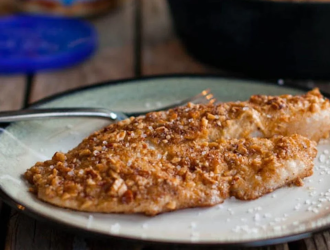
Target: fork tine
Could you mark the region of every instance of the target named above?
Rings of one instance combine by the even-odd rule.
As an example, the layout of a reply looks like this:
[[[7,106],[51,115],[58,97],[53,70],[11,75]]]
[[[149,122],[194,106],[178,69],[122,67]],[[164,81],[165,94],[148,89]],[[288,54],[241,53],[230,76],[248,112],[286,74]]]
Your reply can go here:
[[[190,102],[197,103],[199,101],[205,100],[205,97],[210,93],[210,89],[206,89],[202,91],[196,95],[183,100],[178,103],[182,104],[186,104]]]
[[[169,105],[160,107],[160,108],[155,109],[141,112],[131,112],[127,113],[129,117],[130,116],[137,116],[145,114],[150,112],[154,112],[166,110],[174,108],[179,106],[183,106],[189,103],[200,104],[212,104],[216,102],[217,101],[216,99],[211,92],[211,90],[209,89],[205,89],[196,95],[180,101],[178,101]]]
[[[202,91],[200,96],[199,97],[192,101],[191,102],[198,104],[212,104],[216,102],[217,101],[216,99],[209,89]]]
[[[160,107],[160,108],[147,111],[139,112],[135,112],[125,113],[129,116],[136,116],[143,115],[150,112],[154,112],[166,110],[174,108],[179,106],[183,106],[189,103],[200,104],[211,104],[219,102],[217,100],[211,92],[211,90],[209,89],[205,89],[196,95],[180,101],[175,102],[170,105]]]
[[[203,90],[200,94],[204,96],[208,95],[209,94],[211,90],[210,89],[207,89]]]
[[[190,102],[196,104],[212,104],[217,101],[213,94],[212,94],[210,89],[205,89],[196,95],[188,98],[179,102],[174,105],[179,106],[181,106],[186,104]]]

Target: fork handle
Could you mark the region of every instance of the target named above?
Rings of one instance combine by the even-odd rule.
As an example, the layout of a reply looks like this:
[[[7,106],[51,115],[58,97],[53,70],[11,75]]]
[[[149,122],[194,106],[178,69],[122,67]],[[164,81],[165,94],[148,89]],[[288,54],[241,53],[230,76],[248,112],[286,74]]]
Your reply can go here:
[[[14,111],[10,111],[0,112],[0,123],[4,123],[20,121],[26,120],[47,118],[66,117],[88,117],[108,119],[112,121],[118,121],[126,119],[127,117],[126,115],[120,112],[115,112],[100,108],[51,108],[47,109],[46,107],[41,109],[26,109]]]

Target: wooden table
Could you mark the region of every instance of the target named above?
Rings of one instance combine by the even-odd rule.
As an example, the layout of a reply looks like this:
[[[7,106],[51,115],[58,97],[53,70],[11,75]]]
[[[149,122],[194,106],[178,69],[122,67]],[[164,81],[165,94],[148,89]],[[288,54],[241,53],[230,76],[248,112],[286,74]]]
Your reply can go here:
[[[185,73],[226,73],[202,64],[190,57],[183,48],[173,31],[171,20],[165,0],[125,0],[119,8],[104,16],[90,20],[98,30],[100,35],[100,47],[96,55],[86,62],[74,67],[54,72],[41,73],[30,75],[0,76],[0,110],[20,109],[27,106],[31,103],[56,93],[88,85],[92,85],[104,81],[160,74]],[[101,240],[86,238],[51,226],[35,220],[15,210],[10,209],[7,205],[0,202],[0,249],[11,250],[32,249],[36,250],[41,249],[63,250],[70,249],[76,250],[99,249],[134,249],[138,250],[189,249],[192,247],[150,245],[143,243],[133,243],[114,239],[110,240]],[[289,243],[250,249],[275,249],[280,250],[295,249],[321,250],[330,249],[330,230],[315,235],[311,238]],[[326,91],[330,92],[327,82],[317,82],[308,81],[310,88],[316,85]],[[306,84],[306,82],[294,82],[300,84]]]

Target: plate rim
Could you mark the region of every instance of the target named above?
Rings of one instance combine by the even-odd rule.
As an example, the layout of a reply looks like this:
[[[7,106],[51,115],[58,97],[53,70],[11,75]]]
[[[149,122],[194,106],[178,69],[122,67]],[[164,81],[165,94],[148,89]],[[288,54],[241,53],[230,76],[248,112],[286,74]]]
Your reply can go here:
[[[213,78],[234,80],[243,81],[247,81],[262,85],[266,84],[281,87],[286,87],[304,91],[309,91],[313,88],[306,87],[301,85],[296,85],[292,83],[287,83],[280,81],[281,79],[269,79],[246,77],[241,77],[219,74],[183,74],[180,73],[176,74],[171,74],[151,75],[139,77],[132,77],[114,80],[103,81],[95,84],[89,85],[67,90],[42,98],[39,100],[30,104],[29,104],[28,108],[32,107],[36,107],[61,97],[83,91],[110,85],[113,86],[127,84],[134,82],[138,82],[148,80],[156,80],[176,78],[202,78],[209,79]],[[325,93],[321,91],[324,97],[330,98],[330,93]]]
[[[309,237],[316,233],[322,232],[330,228],[330,223],[321,227],[309,230],[304,232],[296,233],[284,236],[272,237],[265,239],[247,240],[243,240],[239,242],[222,242],[218,241],[202,242],[175,241],[165,240],[142,239],[133,237],[117,235],[113,235],[81,228],[77,226],[64,222],[60,222],[39,213],[10,197],[0,186],[0,196],[1,200],[14,209],[37,220],[54,226],[58,229],[75,233],[90,238],[115,239],[136,242],[153,244],[166,245],[196,246],[205,247],[209,246],[230,247],[256,247],[272,245],[291,242]],[[295,85],[291,83],[283,83],[273,79],[259,79],[246,77],[226,76],[219,74],[168,74],[164,75],[154,75],[139,77],[135,77],[116,80],[105,81],[95,84],[72,89],[48,96],[30,104],[27,108],[34,108],[62,97],[90,89],[94,89],[106,86],[113,86],[132,83],[133,82],[143,82],[146,80],[154,80],[182,78],[193,78],[216,79],[225,79],[241,81],[247,81],[262,85],[266,84],[280,87],[281,88],[290,88],[298,90],[307,91],[312,90],[310,88],[299,85]],[[330,94],[326,93],[322,93],[325,97],[329,98]],[[11,122],[2,126],[3,128],[10,126]]]

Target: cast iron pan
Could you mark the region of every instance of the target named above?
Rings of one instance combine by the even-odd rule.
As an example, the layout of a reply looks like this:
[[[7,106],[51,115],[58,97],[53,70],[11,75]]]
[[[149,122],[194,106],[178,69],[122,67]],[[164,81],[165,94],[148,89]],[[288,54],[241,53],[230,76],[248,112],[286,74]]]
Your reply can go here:
[[[320,79],[330,79],[330,3],[302,2],[294,2],[259,0],[168,0],[169,5],[173,18],[175,28],[184,45],[191,54],[201,61],[214,66],[255,77],[277,78]]]

